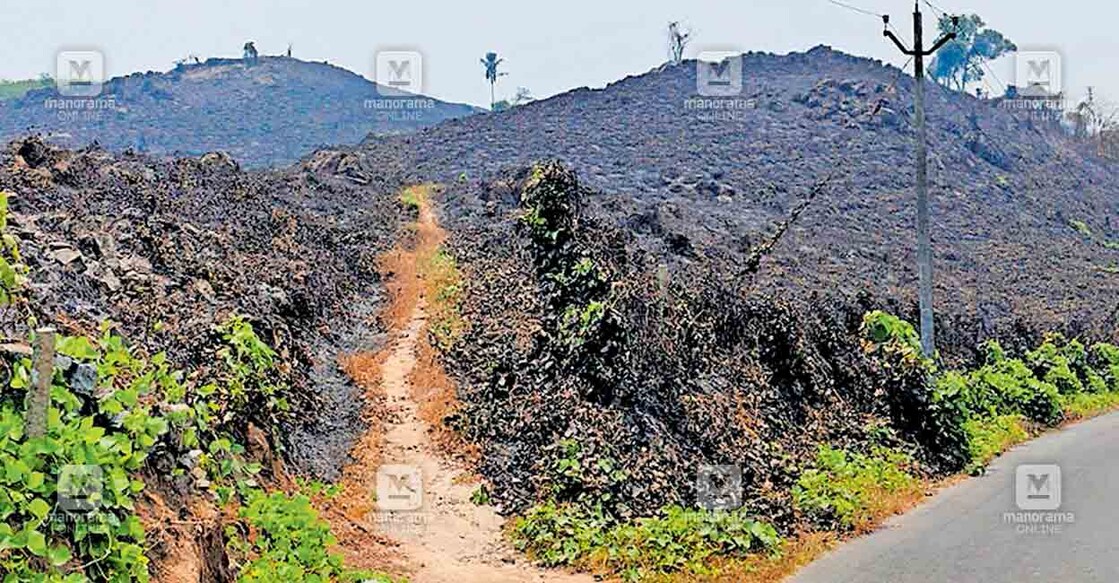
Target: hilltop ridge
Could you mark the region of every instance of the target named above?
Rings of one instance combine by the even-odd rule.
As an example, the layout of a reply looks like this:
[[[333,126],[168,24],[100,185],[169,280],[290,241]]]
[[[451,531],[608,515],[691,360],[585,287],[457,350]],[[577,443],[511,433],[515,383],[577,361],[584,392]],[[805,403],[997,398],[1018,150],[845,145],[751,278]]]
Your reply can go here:
[[[134,150],[155,155],[197,155],[210,151],[223,150],[248,168],[292,164],[310,151],[328,144],[355,144],[370,134],[402,133],[479,111],[472,106],[445,102],[422,96],[394,95],[386,98],[375,83],[338,66],[277,56],[263,56],[251,64],[242,59],[212,58],[198,64],[181,64],[167,72],[135,73],[107,81],[100,96],[92,101],[61,97],[53,86],[34,90],[17,99],[0,103],[0,138],[7,140],[32,133],[42,133],[50,142],[73,149],[95,142],[112,151]]]

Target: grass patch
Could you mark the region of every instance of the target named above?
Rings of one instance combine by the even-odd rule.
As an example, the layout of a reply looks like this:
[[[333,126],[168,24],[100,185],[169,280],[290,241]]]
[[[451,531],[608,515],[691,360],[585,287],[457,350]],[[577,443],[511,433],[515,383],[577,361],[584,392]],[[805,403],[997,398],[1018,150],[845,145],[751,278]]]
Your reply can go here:
[[[731,511],[701,511],[672,506],[663,509],[660,516],[639,519],[621,524],[599,510],[588,510],[585,506],[550,502],[534,508],[511,524],[510,534],[515,546],[545,566],[571,566],[614,575],[626,581],[644,580],[652,576],[679,573],[702,575],[717,575],[708,560],[715,557],[746,558],[750,553],[776,550],[781,540],[772,526],[749,518],[742,509]]]
[[[460,308],[462,297],[462,276],[455,259],[444,248],[440,247],[420,259],[419,273],[424,283],[424,290],[427,303],[428,323],[429,329],[439,347],[443,349],[449,349],[461,335],[465,327],[465,323],[461,315]]]
[[[417,211],[424,207],[428,204],[431,189],[431,185],[416,185],[404,188],[399,195],[399,200],[406,206]]]
[[[1028,439],[1029,435],[1026,426],[1025,418],[1017,414],[990,417],[969,419],[964,426],[969,438],[969,453],[972,460],[966,471],[973,474],[987,465],[993,459],[1011,447]]]
[[[1062,396],[1062,404],[1066,418],[1071,420],[1089,418],[1112,410],[1119,406],[1119,393],[1082,393]]]
[[[870,530],[885,518],[909,507],[923,496],[923,488],[920,479],[913,474],[914,461],[907,453],[878,446],[874,447],[867,455],[822,445],[817,454],[814,467],[803,472],[793,489],[794,506],[817,522],[822,524],[860,532]]]

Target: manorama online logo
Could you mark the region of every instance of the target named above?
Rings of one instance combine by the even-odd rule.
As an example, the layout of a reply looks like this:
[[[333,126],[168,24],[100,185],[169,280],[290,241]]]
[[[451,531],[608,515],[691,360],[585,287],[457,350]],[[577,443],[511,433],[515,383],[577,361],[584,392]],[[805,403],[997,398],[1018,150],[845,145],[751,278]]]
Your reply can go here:
[[[1063,90],[1063,72],[1061,55],[1057,51],[1045,50],[1023,50],[1015,53],[1015,84],[1019,91],[1028,90],[1043,91],[1045,95],[1053,96],[1060,95]]]
[[[1064,531],[1064,526],[1076,522],[1074,513],[1060,510],[1062,503],[1062,477],[1060,465],[1055,464],[1023,464],[1016,467],[1014,484],[1015,500],[1019,512],[1007,512],[1003,514],[1003,523],[1014,524],[1017,534],[1059,534]]]
[[[374,67],[374,79],[381,94],[389,96],[396,96],[408,94],[416,95],[422,93],[424,84],[424,75],[423,58],[420,52],[412,50],[381,50],[376,53]]]
[[[697,93],[704,97],[729,97],[741,95],[743,86],[743,60],[740,53],[733,51],[703,51],[698,54],[696,61],[696,77]]]
[[[757,100],[744,98],[743,58],[741,51],[731,50],[705,50],[698,53],[695,63],[696,95],[685,100],[683,106],[684,110],[693,113],[696,120],[710,122],[739,122],[747,119],[747,110],[757,109]]]
[[[377,506],[381,511],[396,512],[406,512],[420,510],[423,504],[423,482],[421,469],[415,466],[400,464],[386,464],[379,468],[376,475],[376,486]]]
[[[56,56],[55,76],[56,88],[60,95],[68,97],[92,98],[100,95],[106,78],[105,61],[103,53],[96,50],[62,50]]]
[[[715,465],[703,464],[697,469],[695,486],[697,495],[697,506],[709,511],[730,511],[741,507],[743,502],[743,485],[742,470],[740,466],[727,464],[721,465]]]

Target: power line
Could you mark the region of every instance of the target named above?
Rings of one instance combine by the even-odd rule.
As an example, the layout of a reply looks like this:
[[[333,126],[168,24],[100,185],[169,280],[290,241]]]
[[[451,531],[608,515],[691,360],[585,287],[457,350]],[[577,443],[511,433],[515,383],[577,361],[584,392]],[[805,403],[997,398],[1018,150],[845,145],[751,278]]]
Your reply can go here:
[[[897,29],[889,21],[885,21],[885,25],[887,29],[891,31],[897,36],[901,37],[902,33]],[[909,59],[912,60],[912,55]],[[908,65],[908,60],[907,63]]]
[[[948,13],[941,9],[935,4],[929,0],[922,0],[925,4],[929,6],[934,12],[938,14],[938,17],[943,17]]]
[[[1004,93],[1009,86],[1004,82],[1001,79],[984,59],[981,63],[996,81],[1003,87]]]
[[[838,0],[828,0],[830,3],[859,13],[877,18],[881,18],[882,14],[873,12]]]

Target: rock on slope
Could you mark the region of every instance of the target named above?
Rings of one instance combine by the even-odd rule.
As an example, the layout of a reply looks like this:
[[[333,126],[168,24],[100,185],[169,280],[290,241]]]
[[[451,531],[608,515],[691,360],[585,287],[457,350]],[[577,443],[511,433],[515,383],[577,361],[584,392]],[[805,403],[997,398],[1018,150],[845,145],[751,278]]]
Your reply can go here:
[[[60,105],[90,103],[85,99],[61,98],[54,87],[32,91],[22,98],[0,104],[0,138],[5,141],[34,132],[46,134],[52,142],[68,147],[82,147],[94,141],[115,152],[130,149],[160,155],[171,154],[196,155],[215,150],[226,151],[242,164],[255,167],[293,163],[313,149],[330,144],[355,144],[371,133],[400,133],[476,112],[475,107],[447,103],[420,96],[380,97],[377,86],[359,75],[332,65],[281,57],[263,57],[251,65],[240,59],[211,59],[199,65],[180,65],[170,72],[137,73],[108,81],[93,111],[61,109]]]
[[[759,284],[770,289],[856,293],[864,290],[895,301],[906,316],[915,315],[914,228],[912,78],[882,64],[820,47],[799,55],[744,54],[744,88],[733,109],[697,109],[694,61],[621,80],[601,90],[579,89],[497,115],[453,120],[410,136],[371,137],[361,148],[382,158],[402,154],[415,179],[490,181],[503,169],[553,157],[571,165],[586,184],[602,192],[589,199],[590,212],[637,234],[642,245],[659,253],[669,265],[709,257],[737,263],[828,175],[834,176],[763,264]],[[1119,334],[1119,271],[1119,167],[1084,153],[1047,123],[1034,123],[994,103],[932,87],[929,110],[938,309],[945,319],[970,324],[948,346],[963,345],[1013,329],[1023,318],[1038,329],[1061,328],[1112,336]]]

